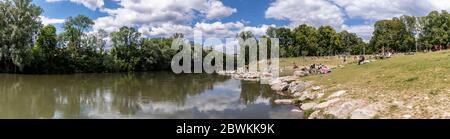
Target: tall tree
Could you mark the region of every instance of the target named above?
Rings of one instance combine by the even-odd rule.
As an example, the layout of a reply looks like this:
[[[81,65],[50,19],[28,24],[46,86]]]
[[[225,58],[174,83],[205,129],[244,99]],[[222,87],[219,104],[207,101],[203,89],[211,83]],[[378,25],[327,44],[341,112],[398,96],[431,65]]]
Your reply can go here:
[[[65,21],[64,26],[63,24],[64,31],[63,35],[66,41],[68,41],[68,45],[69,49],[74,50],[81,47],[81,40],[87,30],[91,28],[94,23],[89,17],[83,15],[79,15],[75,17],[68,17]]]
[[[33,45],[33,40],[41,26],[41,22],[39,20],[39,16],[42,12],[41,8],[31,2],[31,0],[4,0],[0,2],[0,61],[3,72],[16,72],[17,68],[21,71],[26,64],[30,62],[30,50]]]
[[[318,30],[318,47],[320,48],[319,50],[321,54],[330,55],[338,54],[343,52],[343,50],[341,46],[340,37],[336,32],[331,26],[321,26]]]
[[[128,27],[124,26],[119,29],[119,31],[113,32],[110,35],[113,47],[110,53],[116,60],[119,64],[122,71],[131,71],[135,70],[136,66],[138,63],[140,59],[138,55],[138,47],[140,39],[141,34],[134,28],[132,27]]]
[[[297,57],[299,56],[316,55],[318,50],[317,39],[317,35],[318,35],[316,30],[314,27],[306,25],[307,24],[303,24],[298,27],[294,29],[293,34],[295,38],[295,44],[293,49],[291,49],[289,50],[293,52],[292,56],[296,56]]]

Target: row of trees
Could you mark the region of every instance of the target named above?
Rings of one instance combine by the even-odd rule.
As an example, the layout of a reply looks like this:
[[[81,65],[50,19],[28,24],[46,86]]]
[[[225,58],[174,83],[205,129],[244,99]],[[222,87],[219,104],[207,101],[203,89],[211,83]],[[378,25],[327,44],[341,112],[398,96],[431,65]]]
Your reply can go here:
[[[85,16],[70,17],[66,19],[61,33],[57,34],[56,28],[52,25],[42,26],[39,16],[42,12],[41,8],[31,3],[31,0],[6,0],[0,2],[0,72],[21,73],[64,73],[87,72],[104,72],[137,71],[162,70],[170,68],[170,62],[172,57],[177,51],[170,49],[172,38],[142,38],[140,33],[135,28],[123,27],[117,31],[109,34],[102,30],[92,33],[88,32],[94,24],[92,20]],[[106,51],[106,39],[108,35],[112,43],[112,47],[110,51]]]
[[[437,11],[432,11],[426,16],[421,17],[409,16],[402,16],[398,18],[396,17],[390,20],[382,20],[375,23],[375,30],[373,34],[374,35],[370,43],[375,49],[382,50],[401,52],[406,52],[430,50],[434,50],[445,49],[449,47],[450,37],[450,14],[446,11],[439,12]]]
[[[335,29],[330,26],[322,26],[317,29],[314,27],[303,24],[292,30],[287,28],[274,28],[272,27],[268,29],[265,37],[275,38],[279,38],[280,51],[282,57],[288,57],[311,56],[323,56],[343,54],[360,54],[364,53],[364,49],[366,46],[362,38],[358,37],[355,33],[351,33],[344,31],[338,33]]]
[[[2,0],[0,4],[0,72],[21,73],[60,73],[138,71],[163,70],[170,68],[171,57],[178,51],[170,49],[173,38],[183,37],[183,34],[176,34],[170,38],[143,38],[135,28],[129,27],[123,27],[116,31],[111,33],[101,30],[94,32],[89,32],[95,23],[86,16],[68,17],[63,25],[62,32],[58,34],[55,27],[51,25],[43,26],[39,17],[42,12],[41,8],[35,5],[29,0]],[[423,17],[404,16],[390,20],[382,20],[375,23],[375,28],[372,39],[368,44],[355,34],[346,31],[338,32],[330,26],[322,26],[317,28],[303,24],[293,29],[285,28],[269,28],[263,37],[270,38],[279,38],[281,57],[318,56],[324,56],[346,54],[356,55],[378,53],[384,51],[408,52],[441,48],[447,48],[450,41],[450,14],[445,11],[440,12],[434,11]],[[244,40],[257,37],[251,32],[242,32],[236,35]],[[106,50],[108,37],[112,49]]]

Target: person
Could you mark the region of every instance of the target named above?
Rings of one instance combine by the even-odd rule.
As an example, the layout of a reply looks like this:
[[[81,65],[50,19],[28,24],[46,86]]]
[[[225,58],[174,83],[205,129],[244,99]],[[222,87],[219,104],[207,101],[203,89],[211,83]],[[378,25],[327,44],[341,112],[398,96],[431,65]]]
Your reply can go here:
[[[361,55],[358,63],[360,65],[364,64],[365,58],[363,55]]]

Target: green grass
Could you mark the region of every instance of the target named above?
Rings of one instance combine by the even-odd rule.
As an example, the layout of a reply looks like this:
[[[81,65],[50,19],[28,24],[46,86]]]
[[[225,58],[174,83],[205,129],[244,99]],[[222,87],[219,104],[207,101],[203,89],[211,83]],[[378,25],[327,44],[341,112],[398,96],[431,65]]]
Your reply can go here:
[[[307,109],[309,110],[304,110],[304,117],[307,118],[314,112],[316,111],[312,109]]]
[[[342,89],[356,90],[361,89],[365,90],[366,92],[375,91],[416,92],[439,92],[448,87],[450,83],[449,75],[450,71],[450,51],[440,51],[442,52],[422,53],[407,56],[399,54],[390,59],[384,60],[380,60],[364,65],[351,64],[347,65],[343,68],[337,69],[330,74],[318,76],[310,76],[302,79],[312,81],[317,84],[332,87],[338,86]]]

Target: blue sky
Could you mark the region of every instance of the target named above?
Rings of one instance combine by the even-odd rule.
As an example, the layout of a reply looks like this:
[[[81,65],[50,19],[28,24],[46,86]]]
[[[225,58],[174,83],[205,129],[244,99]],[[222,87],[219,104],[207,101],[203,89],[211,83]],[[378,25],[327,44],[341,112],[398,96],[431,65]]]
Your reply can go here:
[[[193,34],[193,30],[200,30],[207,36],[224,38],[233,36],[237,33],[244,30],[252,31],[258,35],[263,35],[269,26],[293,28],[303,23],[318,27],[322,25],[329,25],[334,27],[337,31],[347,30],[355,33],[362,37],[366,40],[370,39],[373,29],[373,23],[378,20],[390,18],[403,15],[411,15],[422,16],[433,10],[450,10],[450,0],[356,0],[243,0],[132,0],[34,0],[35,3],[44,9],[42,16],[44,24],[55,24],[58,28],[66,17],[82,14],[88,16],[93,19],[96,23],[92,30],[103,29],[110,32],[116,30],[122,26],[132,26],[137,28],[145,37],[154,37],[169,36],[174,33],[178,32],[186,34]]]

